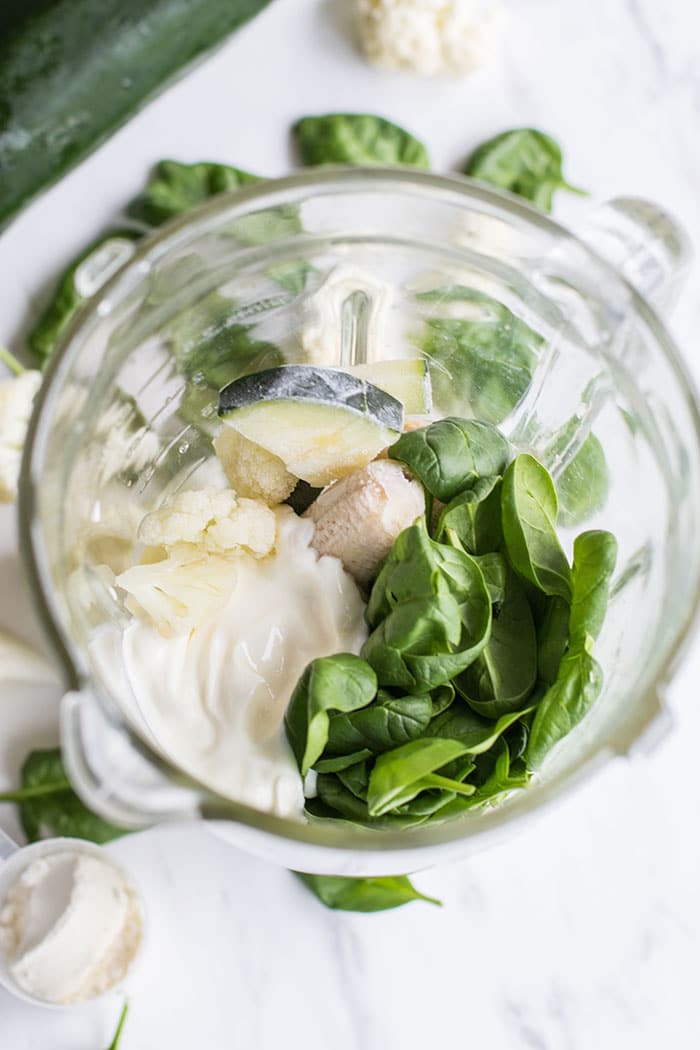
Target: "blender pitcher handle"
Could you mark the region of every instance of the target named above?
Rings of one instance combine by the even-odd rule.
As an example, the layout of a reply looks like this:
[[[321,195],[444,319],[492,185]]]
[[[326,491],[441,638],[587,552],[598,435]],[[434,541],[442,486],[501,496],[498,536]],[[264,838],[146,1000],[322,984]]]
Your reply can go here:
[[[85,805],[109,822],[129,830],[136,830],[164,821],[190,819],[198,815],[200,798],[197,792],[174,782],[158,768],[155,755],[147,755],[140,749],[131,733],[112,719],[89,690],[66,693],[62,700],[60,711],[60,727],[62,754],[68,778]]]
[[[620,197],[612,200],[593,211],[576,231],[579,238],[621,273],[642,297],[646,299],[661,315],[668,314],[674,306],[688,274],[693,254],[690,240],[687,234],[667,212],[655,204],[640,198]]]

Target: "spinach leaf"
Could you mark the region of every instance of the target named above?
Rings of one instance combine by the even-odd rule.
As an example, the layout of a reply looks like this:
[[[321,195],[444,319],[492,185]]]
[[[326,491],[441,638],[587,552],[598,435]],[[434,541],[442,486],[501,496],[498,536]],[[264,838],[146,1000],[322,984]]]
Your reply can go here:
[[[420,348],[429,359],[434,402],[442,412],[457,414],[465,411],[486,422],[497,424],[507,417],[520,401],[529,387],[543,340],[531,327],[500,302],[473,289],[458,285],[439,288],[416,296],[419,301],[438,304],[462,302],[472,315],[463,317],[429,317],[425,323],[425,330],[417,341]]]
[[[571,597],[571,571],[555,530],[558,509],[556,492],[551,477],[543,466],[529,454],[519,454],[504,474],[502,493],[502,524],[506,549],[512,565],[521,576],[549,595],[556,594],[568,601]]]
[[[595,530],[581,533],[574,542],[573,593],[570,617],[570,647],[575,648],[585,644],[587,638],[598,639],[606,615],[610,583],[617,559],[617,541],[611,532]]]
[[[593,645],[601,630],[607,607],[610,582],[616,561],[617,545],[615,538],[609,532],[594,531],[580,534],[574,545],[573,593],[569,629],[569,647],[561,662],[556,679],[546,692],[535,713],[528,742],[527,759],[530,768],[537,768],[551,749],[565,737],[586,715],[599,695],[603,684],[602,670],[592,655]]]
[[[61,276],[52,298],[28,334],[28,344],[35,357],[41,361],[48,361],[77,312],[117,271],[133,254],[135,241],[141,235],[134,230],[117,229],[94,241],[73,261]]]
[[[444,788],[456,793],[473,794],[474,787],[439,775],[438,771],[451,761],[462,756],[467,750],[464,744],[457,740],[437,738],[416,740],[379,756],[370,775],[367,802],[370,816],[380,816],[411,800],[422,791],[432,788]]]
[[[483,555],[498,550],[502,541],[500,480],[499,476],[485,476],[477,479],[473,486],[455,496],[443,509],[438,520],[436,531],[436,539],[443,540],[446,530],[450,529],[454,531],[465,550],[472,555]]]
[[[396,698],[383,690],[379,690],[375,703],[361,710],[345,714],[330,715],[328,739],[325,755],[342,755],[366,748],[375,753],[391,749],[420,735],[433,717],[433,704],[430,695],[408,696]]]
[[[521,708],[534,687],[537,675],[537,646],[535,629],[529,604],[524,589],[513,572],[508,570],[502,604],[493,619],[490,639],[478,658],[456,680],[456,687],[477,714],[495,718]]]
[[[559,522],[565,526],[575,526],[589,519],[604,507],[609,491],[609,473],[606,458],[600,440],[591,432],[557,479],[556,484],[559,506]],[[580,423],[578,417],[572,417],[557,433],[547,449],[547,462],[563,453],[571,442]]]
[[[147,183],[145,190],[128,205],[126,213],[150,226],[157,226],[187,211],[217,194],[242,187],[253,182],[262,181],[260,177],[224,164],[209,162],[187,164],[165,159],[156,165]]]
[[[431,695],[432,711],[431,719],[435,718],[449,708],[454,700],[455,696],[455,690],[451,683],[446,683],[433,691]]]
[[[551,749],[573,730],[588,712],[599,696],[603,683],[602,670],[590,651],[592,639],[589,646],[569,651],[564,655],[555,681],[546,692],[537,709],[530,732],[526,756],[529,769],[537,769]]]
[[[325,115],[305,117],[298,121],[292,129],[304,165],[340,164],[363,165],[408,165],[429,169],[430,163],[426,149],[419,141],[401,127],[381,117],[372,115],[333,113]]]
[[[474,560],[463,552],[431,540],[428,536],[425,521],[421,520],[401,533],[389,553],[373,587],[365,615],[372,632],[362,650],[362,656],[374,667],[380,686],[404,689],[420,694],[445,684],[474,660],[487,641],[491,624],[491,602],[483,575]]]
[[[505,740],[501,740],[493,751],[484,756],[485,761],[480,782],[472,796],[468,797],[456,797],[439,811],[440,820],[450,819],[468,810],[499,802],[512,791],[526,787],[529,781],[529,775],[524,765],[513,761],[508,745]]]
[[[19,804],[20,818],[29,843],[48,837],[73,837],[104,844],[128,833],[128,829],[120,828],[110,824],[90,811],[77,796],[68,779],[62,762],[60,748],[31,751],[21,769],[21,786],[18,790],[1,794],[0,802],[15,802]]]
[[[473,755],[481,755],[489,751],[510,726],[519,721],[531,708],[522,711],[505,714],[496,721],[487,720],[469,709],[465,703],[457,702],[442,715],[432,721],[425,733],[424,737],[436,737],[460,742],[464,747],[464,752]]]
[[[366,802],[369,783],[370,768],[368,761],[360,761],[350,766],[344,770],[338,772],[338,779],[355,797]]]
[[[124,1025],[127,1015],[129,1007],[128,1002],[125,1002],[120,1015],[114,1037],[107,1050],[118,1050]]]
[[[538,663],[538,676],[541,682],[550,686],[556,679],[561,661],[568,644],[570,610],[568,602],[556,595],[547,599],[544,617],[537,631],[538,649],[537,659]]]
[[[511,448],[509,442],[494,426],[474,420],[448,417],[422,428],[404,433],[388,451],[390,458],[404,462],[421,481],[429,493],[443,502],[448,502],[461,492],[475,485],[480,478],[502,474],[510,460]]]
[[[407,876],[371,878],[359,878],[295,873],[326,907],[337,910],[363,912],[376,912],[395,908],[416,900],[423,901],[440,906],[441,902],[433,898],[425,896],[415,889]]]
[[[560,188],[579,194],[585,192],[570,185],[564,178],[562,172],[562,152],[557,143],[549,136],[538,130],[530,128],[519,128],[506,131],[482,143],[470,156],[465,169],[466,174],[476,179],[510,191],[529,200],[545,211],[551,211],[555,191]]]
[[[499,606],[504,602],[507,571],[506,559],[499,553],[495,552],[488,554],[476,555],[472,556],[480,569],[484,578],[492,605]]]
[[[295,688],[285,714],[286,733],[303,777],[321,756],[328,741],[329,725],[329,712],[334,711],[346,712],[367,706],[375,696],[377,689],[376,675],[367,662],[352,654],[343,653],[313,660],[305,670]]]
[[[328,757],[317,760],[314,765],[314,769],[319,773],[339,773],[361,762],[365,759],[373,756],[373,752],[366,748],[362,748],[357,751]]]

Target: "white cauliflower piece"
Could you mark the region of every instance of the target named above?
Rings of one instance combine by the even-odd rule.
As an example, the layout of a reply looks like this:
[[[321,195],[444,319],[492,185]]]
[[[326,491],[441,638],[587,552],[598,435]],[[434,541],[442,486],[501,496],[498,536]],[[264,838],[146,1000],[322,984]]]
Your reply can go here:
[[[406,70],[426,75],[448,74],[455,76],[465,75],[490,61],[497,52],[503,18],[502,9],[491,2],[488,7],[473,0],[355,0],[355,13],[361,41],[365,54],[370,61],[384,68]]]
[[[417,481],[407,477],[401,464],[387,459],[378,459],[327,488],[304,514],[316,524],[311,545],[320,553],[337,557],[357,582],[365,586],[371,582],[399,534],[425,512],[425,499],[422,485]]]
[[[42,381],[41,372],[32,370],[0,381],[0,502],[12,502],[16,499],[18,481],[23,450],[34,399]]]
[[[265,504],[272,506],[283,502],[291,493],[295,487],[298,479],[288,471],[282,459],[229,426],[223,426],[213,443],[215,451],[223,468],[229,483],[237,495],[255,500],[262,500]]]
[[[190,630],[211,614],[224,606],[232,586],[232,579],[236,571],[236,558],[204,554],[184,560],[177,551],[166,558],[153,564],[135,565],[116,577],[116,584],[127,592],[126,607],[134,616],[151,620],[160,633],[167,637]]]
[[[274,549],[276,530],[276,520],[273,511],[262,502],[238,497],[230,490],[201,489],[181,492],[169,503],[145,517],[139,530],[139,539],[149,548],[164,548],[168,552],[188,547],[198,554],[203,552],[225,554],[243,552],[262,558]]]

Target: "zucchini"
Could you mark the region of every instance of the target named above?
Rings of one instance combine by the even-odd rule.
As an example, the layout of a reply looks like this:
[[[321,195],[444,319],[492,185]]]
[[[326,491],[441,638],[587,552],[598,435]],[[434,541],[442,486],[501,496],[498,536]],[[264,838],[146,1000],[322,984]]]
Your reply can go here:
[[[363,379],[341,371],[305,365],[287,365],[241,377],[224,388],[219,397],[219,414],[227,424],[281,459],[289,472],[314,486],[323,486],[365,465],[398,437],[403,427],[403,406],[397,399]]]
[[[427,360],[422,358],[403,360],[389,360],[352,366],[347,369],[348,373],[366,380],[401,401],[407,414],[412,415],[428,415],[432,409],[432,397],[429,366]]]
[[[265,7],[271,0],[27,0],[23,3],[10,3],[0,18],[0,229],[32,198],[63,175],[117,129],[178,74]]]

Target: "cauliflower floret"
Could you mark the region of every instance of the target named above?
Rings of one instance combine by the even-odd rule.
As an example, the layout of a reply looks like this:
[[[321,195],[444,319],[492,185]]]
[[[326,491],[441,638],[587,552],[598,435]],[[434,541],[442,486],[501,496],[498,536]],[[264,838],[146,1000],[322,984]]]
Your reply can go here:
[[[473,0],[355,0],[356,18],[364,51],[370,61],[385,68],[408,70],[426,75],[445,73],[458,76],[467,74],[490,61],[497,49],[503,15],[501,9],[490,3],[487,9]]]
[[[214,441],[214,448],[231,487],[240,496],[262,501],[270,506],[282,503],[291,493],[295,487],[298,479],[288,471],[282,459],[246,437],[231,427],[224,426]]]
[[[13,502],[17,495],[17,487],[23,449],[34,399],[42,381],[41,373],[37,371],[26,371],[17,376],[0,381],[0,502]]]
[[[116,577],[116,584],[127,592],[126,607],[134,616],[151,620],[159,632],[167,637],[188,631],[202,622],[205,618],[224,606],[231,589],[236,570],[236,557],[204,554],[183,560],[180,551],[174,551],[171,555],[154,564],[135,565]]]
[[[139,530],[139,539],[149,548],[164,548],[169,552],[184,547],[196,548],[197,553],[207,552],[225,554],[243,552],[262,557],[270,553],[274,547],[276,531],[276,519],[271,509],[258,500],[239,498],[230,490],[201,489],[181,492],[174,499],[144,519]]]

